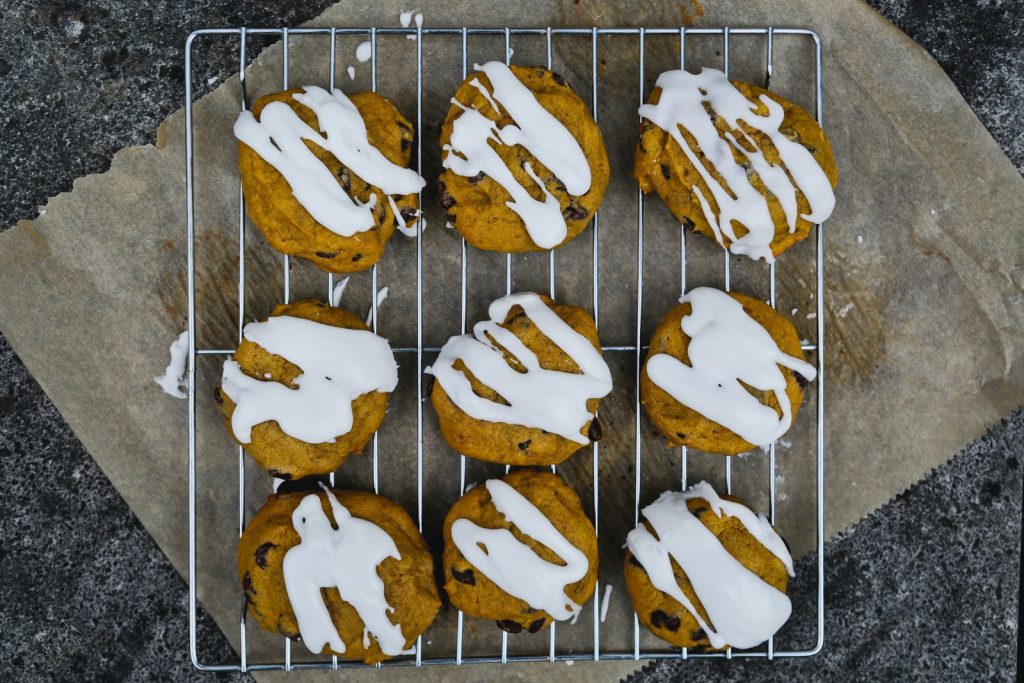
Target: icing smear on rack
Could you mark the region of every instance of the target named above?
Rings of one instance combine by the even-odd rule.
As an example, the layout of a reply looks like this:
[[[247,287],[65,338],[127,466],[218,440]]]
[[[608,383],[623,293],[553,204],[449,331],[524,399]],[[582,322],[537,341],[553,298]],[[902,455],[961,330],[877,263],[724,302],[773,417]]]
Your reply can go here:
[[[589,443],[588,437],[581,433],[595,417],[586,407],[587,400],[606,396],[613,388],[610,371],[601,354],[585,337],[570,327],[536,293],[517,293],[495,300],[489,307],[489,319],[474,324],[473,335],[452,336],[442,349],[435,363],[425,371],[433,374],[454,403],[468,415],[481,420],[539,428],[581,444]],[[514,334],[500,325],[514,306],[519,306],[545,336],[568,355],[581,370],[581,374],[546,369],[541,367],[535,354]],[[475,378],[498,393],[508,404],[494,402],[475,394],[467,375],[453,367],[456,360],[461,360]],[[518,360],[526,372],[519,372],[506,362],[502,349]]]
[[[329,501],[337,530],[333,526],[323,510],[319,494],[310,494],[303,499],[292,514],[292,524],[301,541],[286,552],[283,562],[283,571],[287,595],[295,613],[303,643],[313,653],[319,654],[326,645],[339,654],[346,652],[346,646],[335,627],[321,592],[323,588],[337,588],[342,599],[353,607],[364,624],[363,646],[369,648],[371,634],[385,654],[391,656],[408,653],[400,626],[392,623],[387,614],[395,610],[387,602],[384,585],[377,572],[378,565],[389,558],[402,559],[394,541],[383,529],[369,521],[352,516],[328,487],[321,485]]]
[[[154,377],[154,381],[162,388],[164,392],[176,398],[187,399],[187,382],[185,376],[189,347],[188,342],[188,330],[181,333],[169,347],[170,355],[170,360],[163,375]]]
[[[627,535],[627,547],[644,569],[654,587],[678,601],[696,620],[715,648],[730,646],[740,648],[754,647],[771,637],[788,619],[791,613],[791,601],[786,595],[760,578],[731,555],[708,528],[688,510],[687,501],[697,498],[706,500],[715,515],[734,517],[767,549],[784,564],[790,576],[794,575],[792,558],[783,541],[763,515],[757,515],[742,504],[721,499],[708,483],[702,482],[685,492],[665,492],[652,504],[643,509],[643,516],[654,530],[654,534],[642,523]],[[672,566],[673,559],[686,575],[708,619],[704,620],[676,581]]]
[[[347,237],[372,229],[375,223],[372,211],[376,204],[376,195],[372,195],[369,202],[362,204],[348,195],[331,172],[306,145],[308,141],[329,152],[365,182],[380,189],[390,200],[392,195],[402,196],[419,192],[426,183],[416,171],[393,163],[368,141],[365,122],[350,99],[337,89],[330,93],[316,86],[305,86],[302,93],[295,93],[294,99],[314,112],[322,135],[304,122],[289,105],[283,102],[273,102],[264,107],[258,121],[250,111],[242,111],[234,126],[234,135],[280,172],[288,183],[296,199],[316,221],[332,232]],[[405,225],[391,200],[396,222]]]
[[[452,102],[464,111],[455,119],[449,144],[445,145],[442,166],[461,176],[472,177],[482,172],[492,178],[510,194],[513,200],[506,204],[520,216],[531,239],[540,247],[550,249],[564,241],[568,230],[559,203],[529,163],[524,164],[523,169],[544,194],[544,201],[533,199],[491,145],[492,141],[505,146],[522,145],[562,183],[569,194],[578,196],[586,193],[591,185],[591,169],[580,145],[565,126],[539,103],[529,88],[522,84],[506,64],[494,61],[473,67],[486,75],[491,85],[490,94],[477,78],[470,83],[484,94],[496,116],[500,116],[502,108],[516,123],[499,128],[496,123],[477,109],[467,107],[453,98]]]
[[[526,602],[531,608],[546,611],[553,619],[561,621],[575,617],[581,608],[565,594],[565,587],[582,579],[589,569],[589,559],[558,531],[544,514],[516,489],[503,481],[492,479],[485,484],[495,508],[523,534],[544,545],[559,557],[562,564],[551,563],[541,558],[527,545],[518,540],[510,530],[503,528],[493,529],[483,528],[465,518],[456,519],[451,528],[452,540],[466,559],[505,592]]]
[[[792,407],[786,392],[787,380],[778,365],[787,367],[810,381],[816,377],[815,367],[803,360],[783,353],[767,331],[743,310],[743,305],[723,291],[702,287],[691,290],[679,300],[691,304],[692,312],[681,320],[681,329],[690,339],[687,349],[690,366],[667,354],[654,354],[647,363],[646,370],[651,381],[681,403],[734,432],[746,441],[757,446],[768,445],[789,430],[792,418]],[[781,419],[773,408],[763,404],[745,388],[744,384],[760,391],[773,391],[782,412]]]
[[[820,223],[832,213],[835,200],[830,181],[813,156],[804,146],[787,138],[780,130],[784,115],[783,106],[763,93],[758,100],[769,110],[765,116],[755,114],[759,103],[748,100],[721,71],[705,67],[699,74],[678,70],[663,72],[655,85],[662,90],[658,103],[641,105],[639,114],[670,134],[696,169],[712,194],[717,210],[696,184],[692,190],[719,243],[724,245],[723,234],[731,241],[730,252],[772,262],[774,258],[770,246],[776,232],[767,199],[751,184],[746,168],[735,160],[734,153],[739,152],[782,207],[791,233],[795,230],[798,213],[797,190],[806,198],[811,212],[798,217]],[[740,122],[766,135],[777,151],[782,165],[769,163],[753,138],[741,129]],[[705,105],[722,118],[731,130],[721,137]],[[724,188],[698,157],[701,152],[725,183]],[[732,221],[740,223],[749,231],[737,239]],[[698,148],[692,149],[679,127],[692,136]]]
[[[388,341],[368,331],[340,328],[290,316],[274,316],[265,321],[250,323],[243,330],[244,338],[298,366],[303,372],[291,382],[298,388],[293,389],[280,382],[258,380],[243,373],[238,363],[231,358],[224,362],[221,390],[237,405],[231,417],[232,432],[241,443],[250,443],[253,426],[274,420],[287,435],[308,443],[328,443],[349,432],[353,423],[352,401],[359,396],[374,391],[391,392],[397,384],[397,366]]]

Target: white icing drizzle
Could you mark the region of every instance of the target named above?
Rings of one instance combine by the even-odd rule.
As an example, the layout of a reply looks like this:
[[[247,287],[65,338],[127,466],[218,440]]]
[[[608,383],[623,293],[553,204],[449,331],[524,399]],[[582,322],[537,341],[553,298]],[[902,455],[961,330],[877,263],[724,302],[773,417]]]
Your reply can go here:
[[[310,494],[303,499],[292,514],[292,523],[301,540],[299,544],[288,550],[282,563],[287,594],[297,619],[303,643],[313,653],[320,653],[326,645],[339,654],[346,652],[346,647],[334,625],[321,593],[321,589],[336,587],[342,600],[353,606],[364,624],[363,646],[370,647],[369,634],[375,638],[384,654],[392,656],[404,653],[405,638],[402,634],[400,626],[391,622],[387,614],[395,610],[386,601],[384,584],[377,573],[377,566],[387,558],[402,559],[393,539],[381,528],[370,521],[354,517],[340,503],[330,489],[320,484],[328,497],[337,530],[323,511],[319,494]]]
[[[687,351],[690,366],[667,354],[654,354],[647,363],[647,373],[652,382],[668,393],[677,401],[732,431],[751,444],[763,446],[775,441],[789,429],[792,418],[792,408],[786,392],[786,379],[778,366],[782,365],[813,381],[817,371],[811,364],[782,352],[767,331],[743,310],[743,305],[721,290],[702,287],[690,291],[679,300],[690,303],[693,311],[681,320],[681,329],[690,339]],[[760,391],[773,391],[782,412],[781,420],[773,408],[763,404],[743,386],[742,382]]]
[[[368,141],[365,123],[352,101],[336,88],[332,93],[315,86],[306,86],[303,93],[295,93],[294,99],[315,113],[322,135],[303,122],[293,109],[285,102],[273,102],[264,107],[259,122],[249,110],[241,113],[234,126],[234,135],[280,172],[288,183],[296,199],[318,223],[335,233],[347,237],[371,229],[375,223],[372,211],[376,204],[376,194],[364,206],[350,197],[327,167],[308,148],[305,141],[309,141],[331,153],[353,173],[388,196],[417,193],[426,183],[415,171],[393,163]],[[396,221],[402,223],[401,217],[396,213]]]
[[[380,306],[387,298],[389,293],[389,289],[386,285],[379,290],[376,296],[376,300],[378,311]],[[367,313],[365,321],[366,325],[370,326],[373,316],[373,306],[371,306]]]
[[[442,349],[434,365],[425,371],[435,376],[453,402],[468,415],[481,420],[539,428],[581,444],[590,442],[581,432],[595,417],[586,407],[587,400],[606,396],[612,387],[610,371],[601,354],[585,337],[571,328],[536,293],[517,293],[495,300],[489,308],[489,320],[474,324],[473,335],[452,336]],[[547,338],[572,358],[583,374],[564,372],[542,368],[535,354],[514,334],[500,325],[510,311],[517,304]],[[459,359],[477,379],[497,392],[509,405],[488,400],[475,394],[467,376],[452,366]],[[501,348],[517,359],[527,371],[519,373],[505,361]]]
[[[346,68],[346,72],[350,80],[354,80],[356,75],[356,71],[354,65],[348,65]]]
[[[774,258],[770,247],[775,231],[767,200],[751,183],[745,168],[734,159],[734,150],[745,157],[766,187],[781,203],[791,232],[795,231],[797,216],[797,190],[805,195],[811,212],[800,217],[812,222],[822,222],[832,213],[835,201],[831,183],[811,153],[802,145],[788,139],[779,129],[784,117],[783,106],[763,93],[758,100],[769,109],[766,115],[756,115],[757,103],[749,100],[718,70],[705,67],[698,75],[677,69],[662,73],[655,86],[662,90],[658,104],[642,104],[639,114],[671,134],[708,186],[718,208],[717,215],[708,199],[696,185],[692,188],[719,243],[723,244],[723,233],[731,240],[730,251],[771,262]],[[738,126],[741,122],[767,135],[778,152],[782,165],[769,164],[753,139]],[[720,138],[713,120],[704,107],[705,103],[744,139],[738,141],[731,132]],[[699,159],[698,152],[702,153],[725,182],[724,188]],[[736,237],[732,221],[740,222],[749,232],[740,238]],[[680,126],[692,135],[699,150],[692,149],[682,133]]]
[[[374,391],[391,392],[397,384],[397,366],[388,341],[368,331],[341,328],[289,316],[274,316],[263,322],[249,323],[243,330],[244,338],[300,367],[303,373],[292,381],[298,388],[293,390],[281,382],[257,380],[243,373],[234,359],[225,360],[221,388],[236,405],[231,420],[232,432],[241,443],[249,443],[254,425],[273,420],[287,434],[308,443],[329,443],[352,430],[352,401],[360,395]]]
[[[600,605],[600,613],[599,615],[600,623],[604,623],[606,619],[610,603],[613,587],[609,582],[605,587],[602,599]]]
[[[739,648],[754,647],[771,637],[790,617],[791,603],[787,596],[745,567],[724,548],[712,532],[689,511],[686,501],[696,498],[706,499],[715,515],[735,517],[767,549],[785,564],[789,575],[794,576],[792,559],[783,541],[763,515],[757,515],[741,504],[721,499],[705,481],[684,492],[665,492],[652,504],[643,509],[643,514],[657,536],[653,535],[642,523],[627,535],[627,547],[644,568],[654,587],[675,599],[694,617],[716,649],[729,645]],[[673,558],[690,582],[710,622],[705,621],[676,581],[671,564]]]
[[[589,569],[589,562],[585,554],[575,547],[558,531],[541,511],[513,487],[501,480],[491,479],[485,484],[495,508],[523,534],[542,544],[556,554],[564,564],[555,564],[542,559],[528,546],[520,541],[507,529],[484,529],[468,519],[460,518],[453,523],[451,530],[453,541],[466,559],[505,592],[524,601],[533,608],[545,611],[554,619],[560,621],[575,617],[581,608],[565,594],[565,587],[583,578]]]
[[[507,205],[520,216],[531,239],[540,247],[550,249],[563,242],[568,231],[558,203],[528,163],[523,167],[545,196],[544,201],[536,201],[517,180],[490,143],[512,146],[522,145],[563,183],[569,193],[577,196],[585,194],[591,186],[591,172],[589,164],[579,144],[565,126],[539,103],[533,94],[504,63],[494,61],[473,67],[487,76],[491,86],[490,94],[476,77],[470,83],[483,93],[495,111],[500,113],[499,104],[516,123],[498,129],[495,123],[476,109],[470,109],[453,99],[453,103],[464,110],[455,120],[449,144],[444,147],[443,166],[459,175],[471,177],[483,172],[500,184],[513,198]]]
[[[331,305],[335,307],[339,307],[345,290],[349,283],[351,277],[345,277],[336,283],[332,292]]]
[[[170,355],[170,360],[163,375],[154,377],[154,381],[162,388],[164,392],[176,398],[187,399],[187,383],[185,374],[189,348],[188,341],[188,334],[187,330],[181,333],[169,347]]]

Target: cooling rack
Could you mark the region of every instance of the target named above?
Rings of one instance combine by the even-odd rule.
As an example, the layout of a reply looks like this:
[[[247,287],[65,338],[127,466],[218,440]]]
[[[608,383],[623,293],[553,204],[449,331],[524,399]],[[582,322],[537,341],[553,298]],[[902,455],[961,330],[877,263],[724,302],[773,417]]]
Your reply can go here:
[[[289,39],[296,36],[320,35],[329,54],[329,86],[335,87],[338,36],[358,36],[371,42],[370,85],[377,90],[378,36],[407,36],[416,55],[415,168],[423,170],[424,44],[443,35],[461,41],[461,70],[464,78],[470,65],[466,40],[471,36],[504,37],[506,63],[512,61],[512,37],[531,36],[544,41],[547,67],[551,69],[553,41],[569,36],[590,40],[591,110],[599,124],[602,109],[599,37],[613,41],[619,49],[637,50],[636,75],[640,102],[648,95],[645,49],[648,36],[678,36],[679,68],[686,68],[687,40],[716,41],[722,64],[709,64],[729,72],[731,40],[760,40],[766,55],[765,88],[773,75],[776,38],[787,36],[802,40],[813,54],[814,115],[822,123],[822,46],[818,35],[809,29],[773,27],[741,28],[436,28],[432,27],[388,28],[239,28],[197,29],[185,40],[185,106],[187,195],[189,359],[188,370],[189,560],[189,625],[191,661],[197,669],[209,671],[336,669],[367,666],[326,656],[319,661],[292,661],[292,641],[283,639],[279,661],[248,661],[246,612],[239,592],[239,657],[234,662],[201,662],[197,630],[197,458],[228,458],[224,453],[200,453],[197,444],[197,397],[210,394],[197,391],[197,358],[228,356],[234,349],[196,347],[196,165],[193,102],[194,45],[197,40],[232,41],[237,45],[242,111],[249,100],[246,91],[247,39],[258,36],[281,38],[282,88],[289,88]],[[589,648],[559,649],[557,624],[549,629],[547,652],[510,655],[508,634],[502,631],[499,651],[492,653],[463,652],[464,621],[461,612],[457,615],[454,655],[433,656],[420,636],[413,656],[386,661],[376,666],[456,665],[518,661],[641,660],[673,658],[752,658],[809,657],[821,651],[824,639],[824,309],[824,236],[821,224],[813,229],[814,312],[816,339],[803,341],[803,349],[816,355],[815,500],[816,639],[802,648],[776,649],[773,639],[757,649],[699,653],[663,645],[660,649],[641,648],[641,628],[634,615],[632,649],[602,649],[601,584],[595,591],[591,644]],[[642,315],[644,300],[644,197],[638,191],[636,253],[636,330],[633,344],[603,346],[606,357],[628,358],[634,372],[634,521],[640,520],[643,452],[639,392],[637,383],[643,358]],[[416,360],[416,517],[421,533],[424,529],[424,353],[437,353],[438,346],[424,346],[424,246],[421,231],[415,245],[416,345],[393,348],[396,354]],[[237,333],[240,341],[245,318],[246,256],[245,203],[238,184],[238,290]],[[600,211],[593,216],[591,313],[599,324]],[[459,291],[462,334],[467,330],[468,264],[473,255],[462,240]],[[769,518],[776,523],[776,447],[773,442],[767,453]],[[591,446],[593,520],[600,529],[599,443]],[[246,476],[242,449],[230,455],[238,461],[238,534],[244,530]],[[659,250],[679,248],[679,286],[684,292],[687,284],[686,233],[680,228],[678,246],[657,242]],[[556,279],[556,253],[548,253],[547,288],[554,298]],[[769,303],[776,308],[776,264],[764,266],[769,284]],[[291,298],[291,270],[288,256],[283,257],[283,302]],[[373,491],[379,491],[378,435],[372,440]],[[684,446],[678,452],[680,484],[688,484],[688,452]],[[505,292],[512,292],[513,264],[511,255],[505,255]],[[723,456],[726,491],[732,491],[733,459]],[[724,288],[730,288],[731,256],[723,249]],[[459,456],[460,491],[465,489],[467,475],[466,456]],[[377,332],[377,296],[370,296],[372,329]],[[329,301],[336,277],[326,274],[324,291]],[[376,265],[368,274],[373,292],[378,291]],[[574,304],[584,295],[576,291]]]

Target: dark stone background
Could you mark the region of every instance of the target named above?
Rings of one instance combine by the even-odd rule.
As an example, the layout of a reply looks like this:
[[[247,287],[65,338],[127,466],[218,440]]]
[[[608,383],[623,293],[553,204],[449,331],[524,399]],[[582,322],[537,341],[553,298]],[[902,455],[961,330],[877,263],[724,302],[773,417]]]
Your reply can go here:
[[[808,661],[770,663],[662,662],[633,677],[638,681],[667,681],[694,674],[705,678],[878,680],[905,679],[1015,679],[1017,654],[1022,462],[1024,458],[1024,410],[1017,412],[913,488],[826,545],[829,624],[825,653]],[[189,666],[186,586],[10,348],[0,336],[0,460],[5,466],[6,509],[0,520],[0,670],[2,681],[204,679]],[[70,190],[75,177],[106,171],[117,149],[152,142],[158,123],[180,105],[183,97],[182,45],[189,30],[206,26],[299,24],[320,13],[331,1],[284,2],[272,0],[175,0],[69,2],[4,0],[0,24],[0,230],[34,216],[50,196]],[[1024,3],[1011,0],[870,0],[875,7],[934,55],[1019,170],[1024,170]],[[198,95],[237,68],[234,53],[203,56],[212,71],[197,76]],[[205,659],[229,657],[228,643],[204,613],[199,623]],[[806,570],[793,585],[794,602],[812,598],[815,588]]]

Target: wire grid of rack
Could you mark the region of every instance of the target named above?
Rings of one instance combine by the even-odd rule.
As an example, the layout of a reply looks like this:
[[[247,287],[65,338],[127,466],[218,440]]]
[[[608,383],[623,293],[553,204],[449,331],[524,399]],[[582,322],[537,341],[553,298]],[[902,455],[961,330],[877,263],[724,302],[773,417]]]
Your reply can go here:
[[[679,35],[679,69],[686,69],[686,38],[693,36],[719,36],[723,71],[729,74],[730,40],[736,36],[763,37],[766,51],[765,89],[772,77],[775,36],[801,36],[812,42],[814,54],[814,115],[819,124],[823,122],[822,45],[815,31],[801,28],[688,28],[683,26],[670,28],[372,28],[233,28],[201,29],[190,33],[185,44],[186,91],[185,96],[188,263],[188,316],[189,544],[189,624],[191,660],[196,669],[212,671],[339,669],[365,665],[332,657],[321,662],[291,662],[291,641],[285,637],[281,662],[248,663],[246,649],[246,609],[239,622],[240,656],[237,663],[210,664],[200,661],[197,648],[196,527],[196,360],[198,356],[228,356],[233,349],[196,348],[196,293],[192,47],[200,36],[236,37],[239,43],[240,110],[246,110],[245,72],[247,36],[279,36],[282,40],[282,88],[289,89],[289,36],[316,34],[330,36],[330,89],[334,89],[338,35],[364,36],[371,42],[371,89],[377,90],[377,36],[403,35],[416,40],[416,169],[423,170],[423,39],[439,35],[460,36],[462,78],[468,74],[467,37],[477,35],[504,36],[506,64],[512,59],[511,39],[515,36],[542,36],[545,41],[547,69],[552,67],[552,39],[564,35],[591,36],[591,108],[595,121],[600,121],[599,37],[610,36],[639,41],[638,82],[640,101],[646,101],[645,38],[651,35]],[[824,232],[820,223],[814,227],[816,339],[801,346],[817,355],[816,448],[816,642],[803,650],[776,650],[770,638],[762,649],[692,653],[685,648],[641,649],[639,620],[633,615],[633,651],[601,650],[600,584],[594,589],[592,650],[588,652],[558,652],[556,622],[550,626],[548,655],[508,655],[508,634],[502,630],[500,655],[463,655],[463,613],[457,613],[456,656],[425,657],[422,636],[417,639],[414,658],[392,659],[375,666],[489,663],[514,661],[647,660],[654,659],[807,657],[819,653],[824,643]],[[634,522],[640,519],[642,449],[639,380],[644,351],[641,318],[644,295],[644,195],[638,189],[637,222],[636,333],[633,345],[602,346],[605,353],[626,353],[634,355],[635,434]],[[423,246],[421,233],[416,243],[416,346],[393,348],[396,353],[415,355],[417,372],[416,450],[418,527],[423,532],[424,420],[423,353],[440,351],[423,345]],[[245,202],[239,182],[238,199],[238,338],[240,343],[245,319]],[[599,213],[592,220],[593,316],[599,326]],[[460,333],[467,330],[467,244],[461,240]],[[243,449],[238,449],[238,533],[245,531],[245,478]],[[597,529],[600,512],[599,443],[592,444],[593,474],[593,521]],[[768,453],[770,520],[776,522],[776,446],[772,442]],[[377,266],[370,271],[372,329],[377,332]],[[686,290],[686,231],[681,228],[679,243],[681,292]],[[283,256],[283,301],[288,303],[291,297],[289,256]],[[377,434],[372,439],[373,490],[379,492]],[[555,250],[548,256],[548,288],[554,299],[556,275]],[[680,478],[683,489],[688,485],[686,446],[679,448]],[[770,304],[776,308],[776,265],[768,266]],[[512,257],[505,255],[505,291],[512,292]],[[726,491],[732,493],[732,458],[724,457]],[[723,249],[725,290],[730,288],[730,252]],[[460,490],[466,490],[466,457],[460,455]],[[335,285],[335,275],[327,274],[326,295],[329,302]]]

